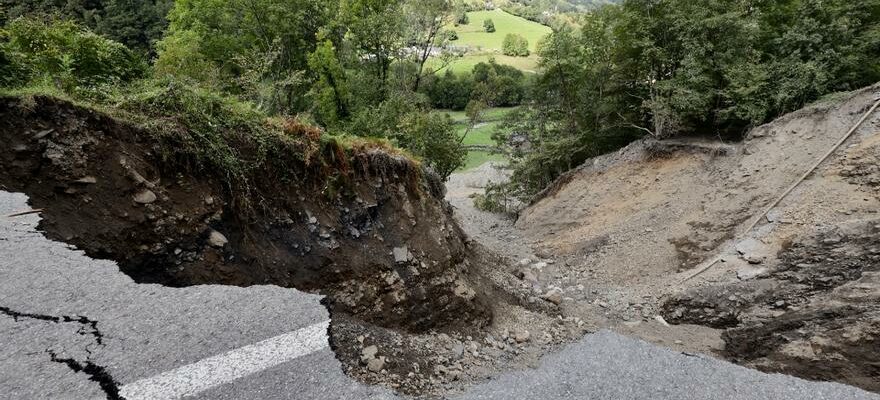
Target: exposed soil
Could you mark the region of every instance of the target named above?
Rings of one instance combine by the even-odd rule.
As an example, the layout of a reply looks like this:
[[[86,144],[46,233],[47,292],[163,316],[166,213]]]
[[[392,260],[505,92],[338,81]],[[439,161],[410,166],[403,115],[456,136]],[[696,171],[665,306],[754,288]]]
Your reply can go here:
[[[598,329],[609,329],[686,352],[710,354],[762,370],[787,373],[810,379],[839,381],[880,392],[878,341],[880,314],[880,115],[876,115],[827,163],[749,233],[741,229],[844,134],[872,103],[878,88],[870,88],[833,103],[813,106],[756,129],[740,144],[696,139],[636,142],[619,152],[594,159],[563,177],[516,218],[476,211],[471,197],[490,181],[505,180],[508,172],[490,165],[452,177],[446,186],[408,160],[376,150],[354,153],[346,166],[291,163],[297,180],[282,180],[272,171],[258,171],[250,213],[240,209],[216,172],[189,169],[160,157],[162,145],[136,126],[64,102],[40,98],[32,102],[0,99],[0,139],[9,146],[0,153],[0,189],[24,192],[43,213],[42,229],[49,237],[75,245],[94,257],[112,259],[135,281],[181,286],[211,283],[241,286],[271,284],[325,294],[332,317],[331,344],[346,372],[357,379],[423,397],[447,396],[505,370],[534,367],[543,355]],[[725,261],[693,280],[681,282],[692,270],[720,253]]]
[[[156,140],[152,133],[134,125],[63,101],[40,97],[32,99],[0,98],[0,140],[8,145],[0,154],[0,189],[28,194],[33,209],[43,209],[40,229],[50,238],[74,245],[93,257],[116,260],[122,271],[140,283],[157,283],[174,287],[207,284],[244,286],[270,284],[324,294],[332,319],[330,327],[331,344],[347,373],[365,383],[382,384],[408,394],[430,397],[457,391],[505,370],[536,364],[541,354],[586,331],[579,320],[559,317],[557,306],[533,299],[504,268],[506,261],[468,240],[452,217],[441,182],[406,158],[374,150],[353,153],[346,164],[311,164],[286,159],[297,180],[282,179],[276,171],[256,171],[250,190],[252,209],[244,209],[218,171],[204,171],[165,157],[168,144]],[[247,143],[240,148],[242,158],[248,159]]]
[[[558,180],[514,220],[499,216],[476,215],[468,197],[489,178],[505,175],[486,166],[452,182],[449,192],[464,230],[478,241],[494,245],[513,260],[532,256],[532,261],[510,273],[524,278],[536,298],[553,291],[560,291],[562,316],[583,320],[591,329],[607,328],[686,352],[702,352],[763,370],[786,373],[809,379],[837,381],[880,392],[878,325],[877,228],[880,200],[880,113],[874,114],[838,152],[749,233],[741,231],[849,130],[874,102],[880,88],[874,87],[846,95],[843,100],[814,105],[753,130],[741,143],[724,143],[700,139],[637,142],[614,154],[596,158]],[[681,282],[697,268],[721,253],[724,261],[695,279]]]

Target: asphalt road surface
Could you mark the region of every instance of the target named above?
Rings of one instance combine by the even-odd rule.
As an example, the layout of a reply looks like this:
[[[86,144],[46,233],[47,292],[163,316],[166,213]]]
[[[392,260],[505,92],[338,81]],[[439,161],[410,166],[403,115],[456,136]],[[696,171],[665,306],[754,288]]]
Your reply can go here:
[[[393,399],[398,397],[385,389],[363,386],[344,375],[327,342],[326,331],[329,317],[318,296],[273,286],[245,287],[202,286],[179,289],[136,284],[112,262],[91,259],[67,245],[46,239],[35,229],[40,217],[34,214],[8,218],[8,214],[29,209],[26,196],[0,191],[0,399],[336,399]],[[455,398],[473,399],[880,399],[872,394],[844,385],[810,382],[779,375],[768,375],[706,357],[683,354],[603,331],[587,337],[549,357],[535,370],[512,372],[476,386]]]

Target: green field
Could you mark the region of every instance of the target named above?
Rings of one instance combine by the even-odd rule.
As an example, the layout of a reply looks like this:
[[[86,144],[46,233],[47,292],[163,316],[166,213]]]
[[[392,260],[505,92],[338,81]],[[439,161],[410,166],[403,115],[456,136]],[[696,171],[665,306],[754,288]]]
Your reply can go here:
[[[551,28],[508,13],[499,9],[489,11],[468,12],[469,24],[451,28],[457,32],[459,39],[453,43],[456,45],[480,48],[484,51],[501,51],[504,37],[508,33],[518,34],[526,38],[529,42],[529,48],[533,53],[537,48],[538,42],[544,37],[552,32]],[[497,30],[492,33],[486,33],[482,22],[487,19],[492,19]]]
[[[451,43],[456,46],[465,46],[470,49],[466,55],[456,59],[447,67],[456,73],[470,72],[477,63],[489,61],[493,57],[500,64],[509,65],[529,73],[534,73],[537,69],[538,58],[535,54],[538,42],[553,31],[548,27],[508,13],[499,9],[489,11],[468,12],[469,24],[449,27],[457,32],[459,39]],[[528,57],[512,57],[503,55],[501,51],[504,38],[509,33],[519,34],[529,41],[529,47],[533,54]],[[492,33],[486,33],[482,22],[487,19],[492,19],[497,31]]]
[[[482,116],[481,122],[467,134],[463,141],[463,145],[485,145],[494,146],[496,143],[492,140],[491,136],[501,122],[505,115],[513,109],[511,108],[492,108],[485,111]],[[493,154],[483,151],[472,151],[468,153],[465,165],[458,170],[461,171],[466,171],[480,166],[489,161],[503,162],[507,160],[504,155],[498,154]],[[444,111],[452,117],[456,124],[456,131],[460,136],[464,135],[467,130],[467,117],[463,111]]]

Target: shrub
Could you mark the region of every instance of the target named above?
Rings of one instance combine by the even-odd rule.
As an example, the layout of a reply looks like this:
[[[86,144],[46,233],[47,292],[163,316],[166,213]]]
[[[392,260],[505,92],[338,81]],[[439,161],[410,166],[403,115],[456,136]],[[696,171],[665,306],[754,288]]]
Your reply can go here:
[[[426,92],[430,100],[432,107],[442,109],[463,110],[471,99],[474,87],[474,83],[470,75],[457,75],[448,69],[444,74],[429,81],[426,86]]]
[[[39,81],[50,81],[69,93],[88,90],[99,86],[129,82],[144,75],[147,69],[146,65],[137,55],[121,44],[104,38],[72,22],[48,21],[25,18],[19,18],[6,25],[2,32],[0,63],[0,69],[11,72],[13,78],[4,78],[3,85],[20,86]]]
[[[454,23],[457,25],[468,25],[470,21],[466,10],[462,8],[460,8],[455,11],[454,19]]]
[[[456,170],[463,165],[466,156],[466,152],[455,130],[453,121],[447,114],[416,112],[405,115],[399,126],[401,132],[398,142],[401,146],[421,158],[438,174],[445,180]]]
[[[503,40],[502,49],[503,54],[508,56],[523,57],[528,57],[530,54],[528,41],[523,36],[516,34],[507,34]]]
[[[483,25],[485,32],[490,33],[494,33],[496,30],[494,23],[492,19],[488,19],[484,20]]]

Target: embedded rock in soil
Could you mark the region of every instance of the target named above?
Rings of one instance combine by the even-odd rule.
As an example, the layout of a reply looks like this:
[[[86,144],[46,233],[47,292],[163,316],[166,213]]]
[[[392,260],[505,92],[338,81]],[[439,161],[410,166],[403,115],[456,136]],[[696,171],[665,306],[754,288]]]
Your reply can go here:
[[[63,101],[37,97],[29,107],[20,106],[18,98],[0,98],[0,140],[14,148],[27,148],[25,152],[0,152],[0,188],[27,193],[34,207],[45,209],[41,228],[50,238],[69,242],[93,257],[116,260],[123,271],[138,282],[179,286],[221,284],[241,286],[271,284],[327,294],[331,313],[346,313],[379,326],[414,331],[486,326],[491,316],[484,296],[468,281],[473,278],[465,264],[469,254],[463,233],[451,217],[440,180],[405,158],[376,150],[352,150],[345,166],[306,164],[294,154],[281,161],[286,170],[278,171],[267,165],[249,173],[249,193],[231,191],[222,172],[187,168],[197,164],[185,154],[167,158],[167,154],[182,148],[172,137],[158,141],[153,133]],[[232,142],[247,160],[253,145]],[[92,176],[87,185],[73,181]],[[333,191],[327,190],[333,177]],[[241,206],[247,200],[252,208]]]
[[[737,282],[694,289],[674,296],[665,302],[662,312],[670,322],[698,324],[727,329],[722,336],[725,342],[724,356],[732,360],[765,371],[791,374],[808,379],[845,382],[872,391],[880,391],[880,383],[876,378],[880,373],[876,360],[880,359],[880,244],[880,228],[877,221],[860,221],[807,237],[795,238],[779,255],[779,265],[747,282]]]

